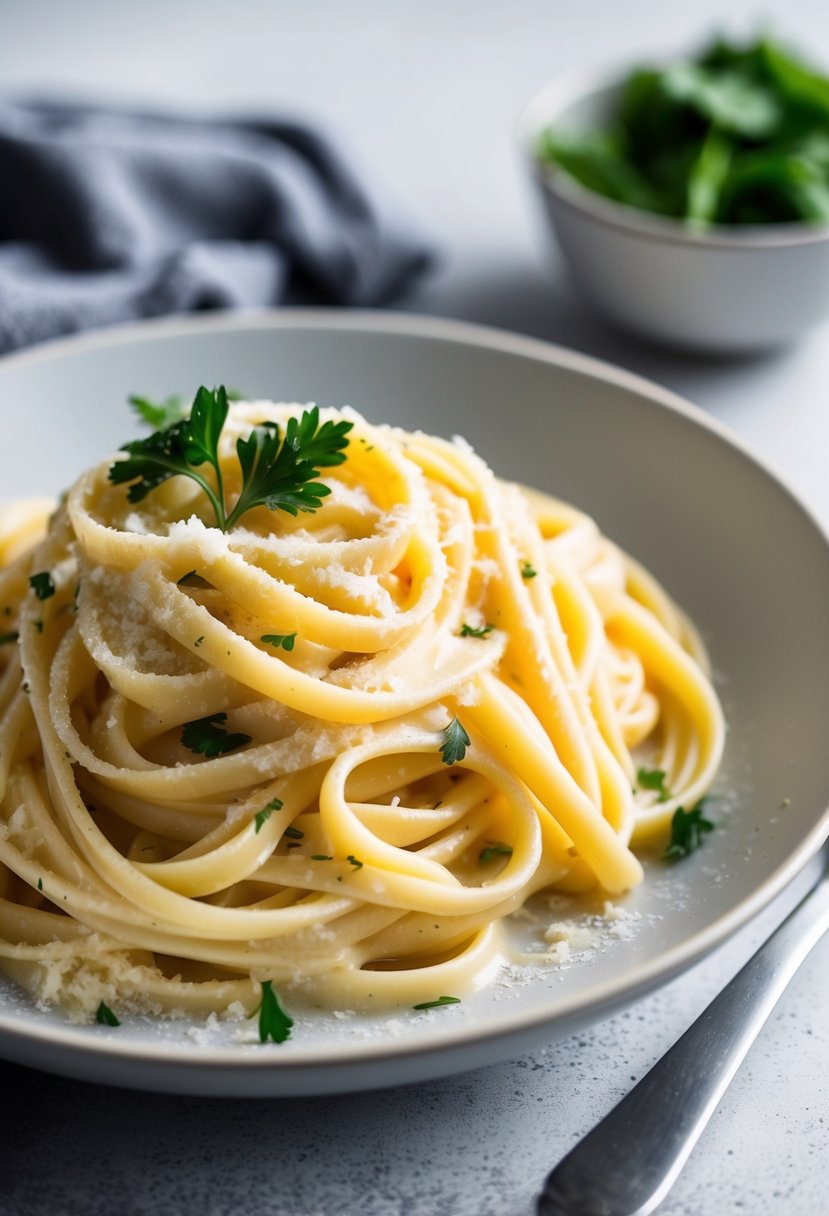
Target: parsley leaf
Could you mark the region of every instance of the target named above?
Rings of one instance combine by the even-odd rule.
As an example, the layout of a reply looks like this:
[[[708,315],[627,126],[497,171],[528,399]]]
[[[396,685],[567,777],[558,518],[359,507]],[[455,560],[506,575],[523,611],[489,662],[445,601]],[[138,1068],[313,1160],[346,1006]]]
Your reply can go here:
[[[278,424],[271,421],[253,429],[247,437],[237,439],[236,448],[242,483],[238,499],[231,510],[226,504],[218,444],[229,411],[228,394],[223,385],[211,391],[202,386],[198,390],[189,416],[160,427],[146,438],[125,444],[120,449],[128,455],[110,466],[109,479],[116,485],[129,483],[128,501],[138,502],[169,478],[179,475],[190,477],[203,489],[213,508],[217,527],[226,532],[248,511],[258,506],[284,510],[293,515],[317,510],[331,489],[313,480],[321,469],[342,464],[352,422],[329,420],[320,425],[318,407],[304,411],[299,418],[291,417],[287,422],[283,442]],[[206,463],[212,467],[214,484],[198,469]],[[162,417],[142,409],[142,417]]]
[[[509,845],[498,842],[491,842],[479,852],[479,862],[484,865],[497,856],[511,857],[513,853],[513,847]]]
[[[479,628],[475,628],[463,622],[458,636],[463,637],[484,638],[494,629],[494,625],[488,623]]]
[[[641,767],[637,771],[637,784],[640,789],[658,791],[658,801],[663,802],[669,800],[672,792],[666,787],[665,782],[667,774],[664,770],[658,769],[651,770]]]
[[[470,738],[459,720],[456,716],[442,732],[444,741],[440,748],[444,765],[453,765],[464,758],[467,748],[470,744]]]
[[[270,423],[254,429],[246,439],[238,439],[236,448],[243,479],[242,489],[237,502],[227,520],[226,528],[232,527],[245,512],[257,506],[283,510],[295,517],[300,511],[311,512],[321,507],[321,499],[331,493],[328,487],[311,480],[319,475],[319,469],[342,464],[346,458],[343,450],[349,442],[346,436],[354,425],[348,421],[335,422],[331,419],[320,425],[318,406],[303,412],[300,418],[292,417],[287,422],[284,441],[280,443],[279,424]]]
[[[275,634],[262,635],[260,641],[276,648],[281,648],[288,652],[293,651],[297,635],[296,631],[295,633],[285,635]]]
[[[282,800],[274,797],[263,809],[256,813],[255,818],[255,833],[258,834],[265,823],[274,811],[281,810],[284,804]]]
[[[261,1000],[258,1008],[259,1018],[258,1026],[260,1042],[265,1043],[269,1038],[276,1043],[282,1043],[288,1039],[293,1025],[293,1019],[281,1008],[277,995],[273,990],[271,980],[261,981]]]
[[[412,1007],[415,1011],[427,1010],[457,1003],[461,1003],[461,999],[453,996],[444,995],[434,1000],[420,1003]]]
[[[525,560],[522,564],[520,573],[522,578],[528,580],[535,578],[537,576],[538,572],[534,569],[529,561]]]
[[[0,645],[3,645],[16,642],[18,641],[19,635],[17,631],[11,631],[6,633],[0,634]]]
[[[357,870],[363,867],[364,863],[352,855],[347,855],[347,861]]]
[[[688,813],[680,806],[672,816],[670,842],[664,854],[665,860],[677,860],[690,854],[701,846],[704,834],[711,832],[714,828],[714,824],[703,816],[704,798]]]
[[[293,840],[300,840],[304,838],[304,832],[293,826],[286,828],[284,834],[285,837]]]
[[[153,490],[174,476],[184,475],[196,481],[208,496],[215,513],[218,525],[224,528],[224,509],[211,485],[188,461],[188,437],[190,422],[185,419],[175,424],[154,432],[146,438],[132,441],[123,445],[120,450],[127,453],[126,459],[116,461],[109,469],[109,480],[117,485],[130,483],[127,496],[130,503],[139,503]]]
[[[194,587],[202,589],[209,589],[212,585],[194,570],[188,572],[177,580],[177,586],[190,587]]]
[[[114,1027],[121,1025],[120,1021],[117,1017],[105,1003],[101,1001],[96,1012],[96,1023]]]
[[[240,733],[229,733],[222,724],[227,720],[227,713],[221,712],[184,724],[180,742],[191,751],[213,758],[251,742],[252,736]]]
[[[183,420],[186,414],[185,398],[177,393],[157,402],[139,395],[131,395],[128,399],[129,403],[142,420],[156,430],[160,430]]]
[[[35,593],[39,601],[43,601],[55,595],[56,587],[51,575],[48,571],[33,574],[29,579],[29,583]]]

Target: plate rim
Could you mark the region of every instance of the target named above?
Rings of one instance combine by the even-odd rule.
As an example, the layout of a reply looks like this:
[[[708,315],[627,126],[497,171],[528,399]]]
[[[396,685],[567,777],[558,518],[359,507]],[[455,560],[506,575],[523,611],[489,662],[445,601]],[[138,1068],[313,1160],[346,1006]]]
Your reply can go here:
[[[218,1076],[265,1072],[288,1078],[398,1059],[410,1060],[503,1041],[549,1028],[553,1039],[556,1022],[576,1022],[580,1014],[608,1015],[614,1007],[627,1006],[662,985],[723,943],[767,907],[804,869],[829,837],[829,790],[827,804],[810,831],[759,886],[706,928],[631,970],[597,984],[586,1002],[583,995],[559,993],[551,1010],[504,1011],[493,1028],[468,1021],[442,1025],[439,1036],[429,1042],[410,1042],[403,1038],[345,1040],[320,1047],[292,1044],[289,1054],[251,1053],[241,1045],[183,1044],[89,1036],[89,1027],[29,1020],[0,1006],[0,1049],[3,1053],[20,1041],[67,1053],[71,1058],[118,1059],[130,1066],[140,1063],[184,1073],[206,1070]],[[53,339],[0,356],[0,380],[7,370],[56,360],[84,352],[200,333],[279,329],[328,330],[422,338],[506,353],[556,366],[637,394],[707,430],[743,457],[786,496],[823,541],[829,561],[829,530],[785,477],[730,428],[681,395],[644,376],[597,357],[541,339],[473,322],[399,311],[285,308],[240,310],[156,318]],[[334,1085],[329,1089],[307,1089],[302,1092],[337,1092]]]

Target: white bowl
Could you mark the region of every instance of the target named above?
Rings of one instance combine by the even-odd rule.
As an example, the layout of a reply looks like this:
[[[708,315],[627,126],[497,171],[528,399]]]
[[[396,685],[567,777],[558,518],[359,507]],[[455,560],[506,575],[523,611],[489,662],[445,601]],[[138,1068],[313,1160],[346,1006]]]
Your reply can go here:
[[[551,492],[590,512],[606,532],[643,562],[690,613],[706,640],[729,724],[725,759],[710,806],[717,828],[702,850],[673,867],[650,861],[645,880],[624,902],[632,932],[608,937],[565,969],[542,967],[521,979],[494,983],[455,1006],[416,1016],[394,1012],[338,1017],[322,1010],[294,1011],[292,1040],[277,1047],[235,1042],[233,1023],[127,1018],[119,1028],[67,1025],[59,1013],[33,1007],[5,977],[0,977],[0,1058],[106,1083],[185,1093],[258,1097],[330,1093],[421,1081],[518,1055],[606,1017],[690,965],[756,913],[799,873],[829,832],[829,540],[792,495],[716,423],[666,390],[619,369],[537,341],[455,322],[372,312],[284,310],[273,313],[173,318],[45,345],[0,361],[1,476],[4,497],[56,492],[137,432],[126,393],[192,392],[198,384],[230,383],[248,394],[360,407],[371,420],[466,437],[501,474]]]
[[[787,223],[757,226],[719,225],[698,232],[684,223],[617,203],[585,188],[559,167],[539,162],[536,152],[540,132],[552,125],[566,131],[600,126],[610,115],[621,90],[621,77],[609,84],[607,74],[579,72],[544,87],[529,104],[520,123],[520,139],[549,220],[576,282],[596,308],[612,321],[653,341],[715,353],[757,352],[791,342],[829,315],[829,227]]]

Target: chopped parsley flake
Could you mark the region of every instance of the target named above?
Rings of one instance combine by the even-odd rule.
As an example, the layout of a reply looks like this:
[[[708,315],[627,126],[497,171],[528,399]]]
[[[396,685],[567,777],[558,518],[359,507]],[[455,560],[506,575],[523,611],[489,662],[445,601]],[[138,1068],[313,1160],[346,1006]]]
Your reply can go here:
[[[665,784],[667,773],[662,769],[648,769],[640,767],[637,772],[637,783],[639,788],[658,792],[658,801],[663,802],[670,799],[671,793]]]
[[[108,1006],[101,1000],[96,1013],[96,1022],[107,1026],[116,1027],[121,1025],[121,1022]]]
[[[484,865],[499,856],[509,857],[513,855],[513,846],[498,842],[490,842],[479,852],[479,862]]]
[[[261,810],[255,816],[255,833],[258,834],[273,812],[282,809],[284,804],[279,798],[274,798]]]
[[[261,1000],[258,1008],[259,1018],[258,1025],[260,1042],[265,1043],[269,1038],[275,1043],[282,1043],[288,1039],[293,1025],[293,1020],[281,1007],[277,995],[272,988],[272,981],[266,980],[261,982]]]
[[[297,636],[296,632],[289,634],[270,634],[261,636],[260,641],[276,648],[281,648],[288,652],[293,651]]]
[[[444,740],[440,748],[444,764],[452,765],[463,759],[467,748],[470,744],[470,738],[459,720],[456,716],[444,730],[442,734]]]
[[[300,840],[304,838],[304,832],[294,826],[290,826],[285,829],[284,836],[289,839],[294,840]]]
[[[11,631],[1,634],[0,635],[0,645],[10,644],[18,641],[19,635],[17,631]]]
[[[30,575],[29,582],[37,597],[40,601],[44,601],[55,595],[56,591],[56,587],[51,575],[48,571],[45,571]]]
[[[42,877],[38,878],[37,888],[39,892],[43,892],[43,884]]]
[[[356,870],[362,868],[364,863],[352,855],[348,855],[347,860]]]
[[[188,572],[177,581],[177,586],[204,588],[210,588],[211,584],[201,576],[194,570]]]
[[[459,632],[460,637],[484,638],[494,629],[494,625],[488,623],[478,629],[465,623],[463,623]]]
[[[453,996],[444,995],[434,1000],[420,1003],[412,1007],[415,1011],[428,1010],[462,1002],[461,999]]]
[[[666,860],[678,860],[690,854],[700,847],[705,834],[714,830],[714,824],[703,816],[704,798],[688,813],[680,806],[672,816],[670,842],[664,854]]]
[[[182,730],[181,739],[182,745],[194,752],[213,758],[251,742],[252,737],[246,734],[228,732],[222,724],[227,720],[227,713],[221,712],[185,724]]]
[[[333,860],[333,856],[329,855],[315,854],[317,855],[311,855],[311,860],[322,861],[326,861]]]
[[[533,568],[530,562],[525,560],[522,564],[520,573],[523,579],[528,580],[535,578],[538,572]]]

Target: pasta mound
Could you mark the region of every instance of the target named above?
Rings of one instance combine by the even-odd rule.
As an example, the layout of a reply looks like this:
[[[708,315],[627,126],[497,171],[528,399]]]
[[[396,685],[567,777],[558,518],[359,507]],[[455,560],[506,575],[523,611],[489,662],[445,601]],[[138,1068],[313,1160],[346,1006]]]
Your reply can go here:
[[[101,1002],[137,1004],[155,1012],[255,1009],[265,980],[319,1004],[360,1009],[406,1005],[485,984],[503,955],[499,924],[538,890],[626,892],[643,877],[631,845],[665,835],[676,807],[693,805],[711,785],[723,747],[723,720],[693,626],[651,577],[607,539],[588,516],[544,494],[501,481],[466,444],[369,424],[356,414],[330,410],[320,417],[353,421],[345,462],[325,474],[330,493],[312,513],[253,508],[228,532],[220,531],[197,484],[174,476],[136,505],[108,477],[110,460],[82,476],[48,522],[43,502],[18,505],[0,521],[0,605],[8,629],[0,654],[0,966],[37,998],[87,1019]],[[269,420],[284,427],[303,407],[252,402],[233,404],[219,446],[225,483],[233,497],[235,441]],[[660,788],[636,789],[642,759],[666,775]]]

